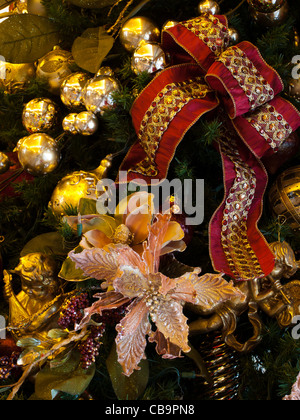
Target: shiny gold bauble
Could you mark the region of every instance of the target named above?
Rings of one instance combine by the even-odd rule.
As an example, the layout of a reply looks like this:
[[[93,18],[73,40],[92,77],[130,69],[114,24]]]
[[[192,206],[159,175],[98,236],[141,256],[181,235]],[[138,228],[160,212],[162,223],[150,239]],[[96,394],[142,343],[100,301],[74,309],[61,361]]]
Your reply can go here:
[[[238,43],[239,43],[240,37],[240,36],[237,30],[233,28],[228,28],[228,33],[230,40],[230,45],[234,45]]]
[[[300,102],[300,78],[296,79],[291,79],[289,83],[289,96],[294,99],[298,102]]]
[[[37,98],[32,100],[24,106],[22,117],[22,121],[24,126],[29,133],[46,132],[53,128],[57,121],[58,111],[58,107],[56,103],[51,100],[47,98]]]
[[[74,60],[71,53],[61,49],[55,46],[55,49],[47,54],[39,60],[37,65],[36,74],[38,78],[47,82],[49,92],[50,92],[56,95],[60,95],[60,89],[62,84],[66,77],[72,73],[72,67],[74,64]]]
[[[134,73],[139,74],[143,72],[147,72],[151,74],[159,70],[165,69],[167,65],[167,60],[165,52],[159,44],[149,43],[142,43],[135,51],[132,58],[132,69]]]
[[[58,216],[63,216],[67,214],[67,208],[77,208],[81,199],[97,196],[97,185],[98,181],[105,177],[108,169],[111,165],[111,157],[109,156],[102,160],[100,166],[95,170],[90,172],[82,171],[78,171],[64,177],[57,185],[53,193],[49,204],[49,208],[52,209],[53,213]]]
[[[8,157],[5,153],[1,152],[0,153],[0,174],[3,174],[9,170],[11,164],[10,161]]]
[[[95,76],[95,77],[102,76],[107,76],[114,77],[114,72],[111,67],[107,66],[102,66],[98,71]]]
[[[97,76],[88,82],[83,90],[82,96],[83,98],[84,104],[87,110],[95,114],[102,114],[109,109],[114,105],[113,94],[119,90],[119,85],[118,81],[114,78],[110,76]]]
[[[95,134],[99,126],[98,118],[92,113],[87,111],[82,111],[84,112],[79,113],[76,118],[75,121],[75,128],[79,134],[83,135],[84,136],[89,136]]]
[[[280,175],[272,187],[269,194],[269,199],[271,207],[275,215],[279,217],[281,223],[285,223],[293,229],[300,230],[300,165],[287,170]]]
[[[199,14],[209,13],[213,15],[217,15],[220,14],[220,7],[218,3],[216,1],[212,0],[204,0],[203,2],[202,0],[198,6],[198,10]]]
[[[80,134],[84,136],[89,136],[95,134],[98,128],[99,124],[98,118],[92,113],[88,111],[84,111],[78,114],[74,113],[70,114],[64,118],[63,123],[63,127],[64,131],[68,132],[74,135],[76,134]]]
[[[247,0],[249,5],[255,10],[259,12],[266,13],[270,13],[274,12],[282,7],[286,0]]]
[[[262,27],[272,27],[277,25],[281,25],[287,18],[289,14],[289,7],[287,2],[282,5],[282,7],[277,10],[273,12],[267,13],[260,12],[251,7],[250,8],[250,13],[256,23]]]
[[[56,169],[60,161],[61,157],[60,151],[54,139],[44,133],[37,133],[24,138],[19,141],[15,150],[18,152],[18,158],[20,163],[24,170],[35,176],[44,175],[50,173]]]
[[[82,91],[86,84],[90,79],[89,75],[83,72],[76,72],[78,73],[73,73],[66,78],[63,82],[61,86],[61,99],[64,105],[71,109],[75,110],[84,107],[82,96]]]
[[[123,25],[120,36],[120,40],[122,44],[128,51],[132,53],[139,45],[141,41],[150,42],[159,42],[160,38],[160,31],[153,21],[145,17],[135,17],[130,19]]]
[[[76,113],[72,113],[68,115],[63,119],[62,126],[64,131],[70,133],[74,135],[77,134],[77,131],[75,127],[75,121],[78,114]]]

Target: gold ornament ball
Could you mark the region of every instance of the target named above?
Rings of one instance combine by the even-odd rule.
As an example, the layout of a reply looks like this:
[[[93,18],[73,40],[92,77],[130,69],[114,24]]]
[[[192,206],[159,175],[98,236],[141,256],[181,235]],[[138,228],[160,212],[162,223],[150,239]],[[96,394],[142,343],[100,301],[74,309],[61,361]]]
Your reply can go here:
[[[75,121],[78,114],[76,113],[72,113],[68,115],[63,119],[62,126],[64,131],[70,133],[74,135],[77,134],[77,131],[75,127]]]
[[[162,48],[159,44],[149,43],[142,43],[135,51],[132,58],[132,69],[134,73],[139,74],[143,72],[147,72],[151,74],[159,70],[165,69],[167,65],[167,60],[166,55]]]
[[[95,77],[103,76],[107,76],[114,77],[114,71],[108,66],[102,66],[104,67],[100,67],[100,68],[96,74]]]
[[[240,38],[240,36],[237,30],[233,28],[228,28],[228,33],[230,41],[230,45],[234,45],[238,43]]]
[[[71,109],[79,109],[83,107],[82,91],[86,84],[90,79],[89,75],[83,72],[76,72],[78,73],[73,73],[66,78],[63,82],[61,86],[61,99],[64,105]]]
[[[269,199],[271,207],[275,215],[279,217],[281,223],[285,223],[293,229],[300,230],[300,166],[296,166],[285,171],[280,175],[272,187],[269,194]]]
[[[8,157],[5,153],[1,152],[0,153],[0,174],[3,174],[9,170],[11,163],[10,165],[10,161]]]
[[[58,107],[56,103],[51,100],[47,98],[37,98],[32,100],[24,106],[22,117],[22,121],[25,128],[29,133],[46,132],[52,129],[57,121],[58,111]]]
[[[294,99],[298,102],[300,102],[300,77],[297,79],[291,79],[291,81],[289,83],[289,96]]]
[[[55,49],[47,54],[38,61],[36,72],[37,78],[38,78],[47,82],[49,92],[55,95],[60,95],[60,89],[62,84],[66,77],[72,73],[72,69],[71,69],[74,64],[74,60],[71,53],[61,49],[55,46]]]
[[[99,113],[102,114],[107,110],[114,106],[113,94],[119,90],[119,85],[118,81],[114,78],[110,76],[96,76],[87,83],[83,91],[82,95],[85,107],[90,112],[97,114]]]
[[[81,199],[84,198],[94,197],[98,195],[97,188],[98,181],[105,177],[112,161],[112,156],[110,155],[101,161],[101,162],[99,167],[93,171],[88,172],[84,171],[78,171],[64,177],[57,185],[53,193],[49,203],[49,207],[56,216],[63,216],[67,214],[66,210],[68,207],[77,208]]]
[[[247,0],[249,5],[255,10],[259,12],[266,13],[272,13],[281,8],[285,2],[287,0]]]
[[[47,17],[47,11],[41,0],[27,0],[27,9],[29,14],[30,14]]]
[[[75,119],[75,124],[74,124],[76,131],[80,134],[84,136],[89,136],[95,134],[98,128],[99,124],[98,119],[93,113],[86,111],[85,111],[78,114]]]
[[[217,15],[220,14],[220,7],[218,3],[216,1],[212,0],[205,0],[201,2],[200,3],[198,6],[198,10],[199,14],[209,13],[213,15]]]
[[[282,5],[282,7],[277,10],[273,12],[267,13],[260,12],[251,7],[250,8],[250,13],[254,20],[259,26],[268,28],[283,24],[286,19],[288,18],[289,12],[289,7],[287,2]]]
[[[160,38],[160,30],[153,21],[145,17],[135,17],[128,20],[122,27],[120,36],[120,40],[123,46],[132,54],[139,45],[141,41],[150,42],[159,42]]]
[[[44,133],[36,133],[24,138],[19,141],[15,150],[18,152],[18,158],[20,163],[24,170],[35,176],[45,175],[54,171],[57,167],[60,161],[61,157],[60,151],[54,139]]]

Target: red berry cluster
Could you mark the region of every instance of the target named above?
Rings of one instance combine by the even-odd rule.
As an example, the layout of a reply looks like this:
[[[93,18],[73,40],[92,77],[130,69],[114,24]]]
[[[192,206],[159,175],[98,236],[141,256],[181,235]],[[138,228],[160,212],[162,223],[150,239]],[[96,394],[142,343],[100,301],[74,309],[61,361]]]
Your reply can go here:
[[[88,296],[88,293],[83,293],[78,295],[77,295],[66,301],[61,310],[60,317],[58,321],[59,326],[64,329],[74,329],[75,324],[79,324],[83,317],[83,310],[91,305],[90,304]]]
[[[0,357],[0,380],[6,380],[10,378],[13,374],[14,373],[15,369],[19,369],[19,366],[17,364],[18,359],[20,355],[20,352],[14,352],[9,356],[4,356]]]

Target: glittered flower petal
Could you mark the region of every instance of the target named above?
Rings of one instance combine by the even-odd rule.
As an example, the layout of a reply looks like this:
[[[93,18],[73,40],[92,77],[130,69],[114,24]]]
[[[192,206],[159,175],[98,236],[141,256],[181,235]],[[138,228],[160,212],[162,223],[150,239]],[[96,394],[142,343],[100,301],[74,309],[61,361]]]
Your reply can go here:
[[[162,358],[167,359],[173,359],[181,357],[181,348],[171,343],[170,344],[170,340],[165,338],[163,334],[160,331],[156,330],[158,331],[152,333],[151,336],[148,341],[152,343],[156,343],[156,350],[158,354],[162,356]]]
[[[76,328],[76,330],[82,329],[86,325],[90,322],[91,317],[95,314],[102,315],[102,311],[115,309],[129,302],[129,299],[124,297],[122,294],[111,291],[112,292],[107,292],[95,295],[94,297],[100,298],[90,307],[84,309],[84,316],[80,323]]]
[[[161,251],[164,241],[165,235],[166,235],[171,215],[167,214],[161,215],[163,214],[158,214],[155,221],[151,227],[148,238],[148,243],[144,249],[143,257],[149,267],[151,273],[158,273],[160,259]]]
[[[98,280],[106,280],[111,283],[114,280],[119,267],[118,260],[118,254],[113,245],[109,245],[102,249],[98,248],[91,249],[82,251],[82,253],[76,254],[72,251],[70,252],[69,257],[76,263],[76,267],[81,269],[85,275]]]
[[[245,298],[244,294],[240,290],[234,286],[233,282],[228,282],[224,279],[222,275],[218,274],[206,274],[200,277],[196,276],[195,275],[192,279],[197,295],[196,298],[196,304],[207,310],[213,308],[218,305],[225,301],[238,297]]]
[[[174,301],[171,301],[162,303],[158,306],[156,315],[154,321],[158,329],[164,336],[167,339],[173,344],[179,347],[182,351],[186,353],[190,351],[190,347],[188,345],[188,340],[189,328],[187,324],[187,319],[183,313],[183,309],[181,304]]]
[[[151,326],[148,317],[148,310],[143,300],[137,299],[129,308],[129,312],[122,320],[116,329],[118,333],[116,340],[118,357],[119,362],[123,368],[123,371],[126,376],[130,376],[135,370],[140,370],[138,365],[143,358],[145,358],[146,336],[150,334],[151,330]]]

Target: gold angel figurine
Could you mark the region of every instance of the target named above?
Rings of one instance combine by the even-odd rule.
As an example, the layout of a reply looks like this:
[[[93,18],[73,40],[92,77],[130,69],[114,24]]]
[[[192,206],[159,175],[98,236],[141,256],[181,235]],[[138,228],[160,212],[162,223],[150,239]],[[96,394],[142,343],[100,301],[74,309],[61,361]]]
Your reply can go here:
[[[19,339],[28,336],[39,339],[46,348],[48,343],[51,347],[52,343],[47,334],[50,329],[57,327],[56,322],[58,318],[61,305],[64,299],[60,289],[60,282],[57,276],[58,273],[55,261],[49,256],[39,253],[33,253],[21,258],[18,266],[10,272],[4,271],[4,279],[5,285],[4,294],[9,303],[9,324],[8,328],[16,339]],[[22,289],[20,293],[15,295],[13,281],[11,273],[17,274],[20,277]]]
[[[238,296],[227,302],[205,311],[199,305],[196,312],[200,315],[199,319],[190,324],[190,334],[201,334],[222,329],[224,341],[230,346],[241,352],[250,350],[258,344],[261,339],[261,334],[263,325],[259,314],[259,309],[271,317],[275,317],[282,328],[287,327],[291,325],[294,317],[300,314],[300,280],[295,280],[282,284],[283,279],[289,279],[296,274],[300,266],[296,259],[294,252],[288,243],[284,242],[276,242],[269,245],[275,256],[275,266],[273,271],[268,277],[245,282],[236,282],[235,286],[241,290],[247,299],[242,299]],[[253,328],[253,335],[246,343],[240,343],[237,339],[235,335],[239,316],[248,310],[248,316]]]

